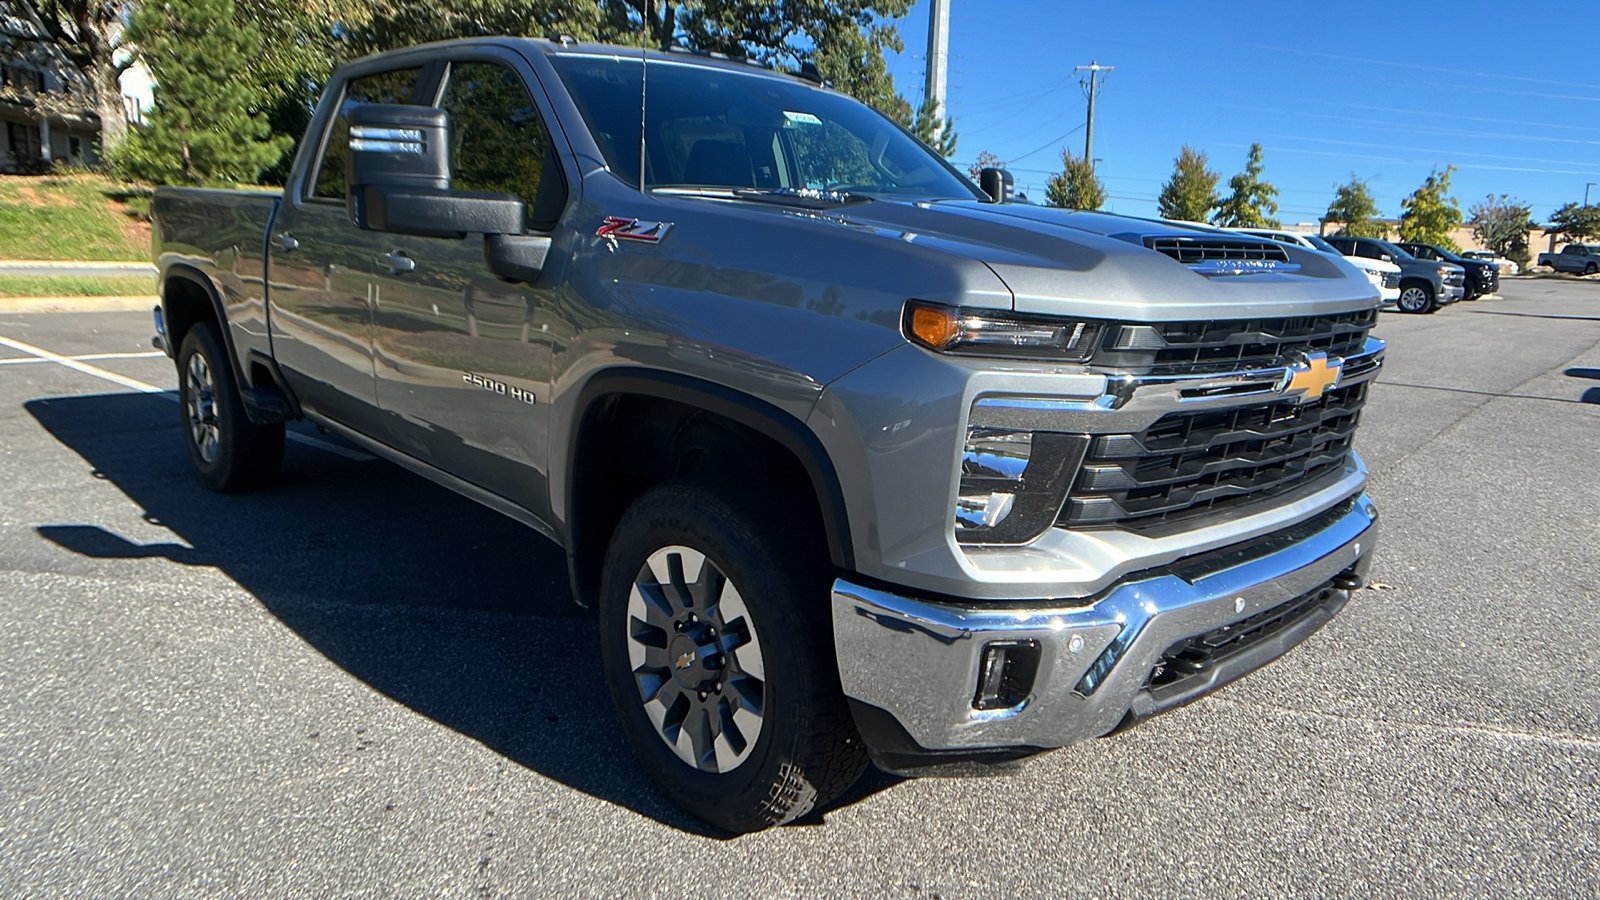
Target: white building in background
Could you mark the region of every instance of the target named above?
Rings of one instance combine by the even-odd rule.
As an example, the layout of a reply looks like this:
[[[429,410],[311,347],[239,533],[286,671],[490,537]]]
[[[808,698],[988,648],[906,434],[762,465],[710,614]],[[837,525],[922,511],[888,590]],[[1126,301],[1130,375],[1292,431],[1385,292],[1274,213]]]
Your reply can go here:
[[[22,6],[0,0],[0,173],[30,173],[46,171],[57,161],[89,167],[98,164],[100,120],[93,107],[88,80],[51,41],[32,39],[45,37],[43,26]],[[150,104],[150,79],[142,66],[136,65],[123,75],[124,109],[129,121],[139,121],[143,112]]]

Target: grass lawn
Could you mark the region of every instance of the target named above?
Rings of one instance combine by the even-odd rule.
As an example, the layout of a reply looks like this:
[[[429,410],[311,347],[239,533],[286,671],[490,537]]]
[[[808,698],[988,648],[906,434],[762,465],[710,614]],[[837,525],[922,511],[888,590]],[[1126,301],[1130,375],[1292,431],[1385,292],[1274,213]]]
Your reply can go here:
[[[152,276],[0,276],[0,297],[140,296],[147,296],[156,294],[156,278]]]
[[[0,176],[0,259],[149,261],[151,253],[150,227],[147,218],[149,198],[126,185],[96,174],[37,176]],[[9,284],[0,283],[0,294],[16,295]],[[131,293],[149,293],[153,287]]]

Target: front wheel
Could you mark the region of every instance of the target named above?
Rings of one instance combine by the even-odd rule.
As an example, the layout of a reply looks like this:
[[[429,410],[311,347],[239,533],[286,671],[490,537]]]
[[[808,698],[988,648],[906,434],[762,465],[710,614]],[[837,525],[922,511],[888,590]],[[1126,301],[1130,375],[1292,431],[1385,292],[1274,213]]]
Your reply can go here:
[[[858,779],[868,760],[840,687],[828,606],[829,572],[825,555],[819,557],[816,538],[794,527],[794,503],[768,498],[758,503],[705,482],[675,481],[653,487],[634,502],[618,525],[606,558],[598,607],[602,664],[622,728],[640,764],[661,789],[692,814],[736,834],[790,822],[837,797]]]
[[[1593,262],[1591,262],[1585,265],[1584,275],[1591,275],[1596,274],[1597,271],[1600,271],[1600,266]]]
[[[194,324],[184,336],[178,355],[179,397],[186,443],[192,463],[203,485],[221,493],[260,488],[271,481],[280,467],[284,451],[285,430],[283,424],[259,425],[248,420],[217,325],[208,321]]]
[[[1397,302],[1398,308],[1405,313],[1418,314],[1431,312],[1434,308],[1434,299],[1431,287],[1419,284],[1404,285]]]

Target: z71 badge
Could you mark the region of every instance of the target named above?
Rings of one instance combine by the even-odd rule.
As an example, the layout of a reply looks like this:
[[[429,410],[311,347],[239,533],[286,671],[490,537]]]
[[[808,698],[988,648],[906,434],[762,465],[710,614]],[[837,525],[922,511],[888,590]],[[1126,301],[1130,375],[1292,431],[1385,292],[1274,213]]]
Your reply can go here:
[[[466,384],[482,388],[488,391],[517,400],[529,405],[534,405],[537,401],[536,395],[532,392],[475,373],[463,372],[463,380]]]
[[[660,242],[672,227],[672,223],[643,221],[635,218],[608,216],[596,231],[596,236],[614,242],[619,239],[652,243]]]

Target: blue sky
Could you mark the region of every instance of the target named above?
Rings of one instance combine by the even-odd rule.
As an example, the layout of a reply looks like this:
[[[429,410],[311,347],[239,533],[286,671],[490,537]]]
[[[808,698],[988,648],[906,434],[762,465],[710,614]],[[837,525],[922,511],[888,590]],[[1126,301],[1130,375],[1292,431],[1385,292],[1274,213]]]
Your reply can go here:
[[[1530,203],[1540,220],[1563,203],[1582,200],[1586,182],[1600,182],[1600,47],[1590,6],[1472,2],[1372,2],[1193,0],[1189,2],[1084,2],[1080,0],[951,0],[949,103],[960,139],[954,161],[964,169],[984,149],[1007,161],[1021,189],[1042,202],[1044,180],[1059,167],[1062,146],[1082,152],[1086,100],[1072,67],[1095,60],[1113,67],[1097,100],[1093,151],[1115,212],[1154,216],[1155,198],[1184,142],[1208,154],[1225,195],[1227,179],[1242,169],[1252,141],[1265,145],[1265,178],[1280,188],[1281,221],[1313,222],[1352,173],[1369,180],[1383,216],[1399,216],[1401,199],[1417,188],[1434,166],[1457,165],[1451,189],[1464,210],[1487,194],[1506,193]],[[899,26],[907,50],[889,61],[898,89],[915,104],[921,100],[929,2],[920,0]]]

